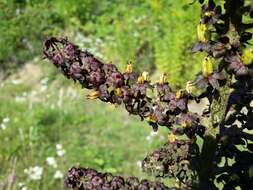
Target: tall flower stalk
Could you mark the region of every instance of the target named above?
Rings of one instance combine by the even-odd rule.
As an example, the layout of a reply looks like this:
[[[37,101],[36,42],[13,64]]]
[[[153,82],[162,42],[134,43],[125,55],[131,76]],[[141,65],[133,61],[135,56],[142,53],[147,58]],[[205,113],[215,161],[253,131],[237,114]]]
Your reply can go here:
[[[113,64],[105,64],[87,51],[82,51],[74,44],[63,38],[49,38],[44,45],[44,55],[68,78],[80,83],[81,87],[92,90],[87,98],[96,99],[113,104],[123,104],[126,110],[131,114],[139,116],[142,120],[146,120],[156,132],[161,125],[169,129],[168,141],[164,146],[147,156],[142,163],[143,170],[158,177],[173,177],[180,183],[176,186],[180,189],[202,189],[211,190],[220,188],[227,189],[234,189],[238,186],[242,189],[250,189],[253,185],[253,136],[251,131],[253,127],[253,111],[252,107],[253,93],[253,50],[247,46],[253,35],[248,30],[253,27],[253,23],[244,23],[242,18],[253,16],[253,3],[242,0],[225,0],[224,4],[218,5],[212,0],[198,2],[202,5],[200,22],[197,27],[198,42],[194,45],[193,52],[202,52],[205,56],[202,65],[202,71],[197,74],[195,79],[188,82],[183,89],[177,89],[169,84],[165,74],[161,75],[158,82],[152,83],[147,72],[135,73],[130,63],[126,65],[126,69],[123,73]],[[92,170],[93,177],[83,183],[83,178],[78,171],[91,171],[83,168],[72,168],[69,172],[66,182],[67,186],[73,189],[103,189],[105,182],[104,175],[100,174],[94,179],[97,173]],[[133,187],[127,186],[124,180],[118,177],[116,184],[122,184],[119,186],[110,184],[104,189],[166,189],[163,185],[155,186],[139,186]],[[204,99],[208,99],[208,108],[201,113],[192,111],[189,105],[193,102],[198,103]],[[202,143],[196,143],[197,138],[202,139]]]

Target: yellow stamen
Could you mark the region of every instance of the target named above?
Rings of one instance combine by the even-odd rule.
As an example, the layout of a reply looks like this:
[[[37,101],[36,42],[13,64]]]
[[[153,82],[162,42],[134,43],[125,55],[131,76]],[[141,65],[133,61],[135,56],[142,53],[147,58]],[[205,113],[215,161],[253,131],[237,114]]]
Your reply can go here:
[[[114,91],[116,96],[121,96],[122,95],[121,88],[116,88]]]
[[[149,77],[150,79],[149,74],[149,73],[145,71],[142,73],[142,76],[144,80],[145,81],[149,81]]]
[[[153,114],[151,116],[150,114],[147,118],[147,121],[155,123],[157,121],[157,117]]]
[[[208,11],[203,14],[208,17],[212,16],[214,12],[212,11]]]
[[[139,84],[143,84],[144,82],[145,81],[143,76],[139,76],[137,80],[137,81]]]
[[[179,99],[183,97],[184,95],[184,90],[180,90],[176,92],[176,99]]]
[[[191,94],[193,90],[194,86],[194,84],[190,81],[188,81],[186,85],[186,88],[185,88],[187,92],[187,93]]]
[[[129,62],[126,67],[126,71],[124,72],[128,73],[132,73],[133,71],[133,67],[131,62]]]
[[[162,73],[164,74],[161,74],[159,81],[159,84],[162,85],[166,82],[166,74]]]
[[[177,138],[176,135],[175,135],[172,133],[168,135],[168,141],[171,143],[175,142]]]
[[[93,91],[95,92],[91,92],[91,93],[87,95],[87,99],[95,99],[99,97],[99,91]]]

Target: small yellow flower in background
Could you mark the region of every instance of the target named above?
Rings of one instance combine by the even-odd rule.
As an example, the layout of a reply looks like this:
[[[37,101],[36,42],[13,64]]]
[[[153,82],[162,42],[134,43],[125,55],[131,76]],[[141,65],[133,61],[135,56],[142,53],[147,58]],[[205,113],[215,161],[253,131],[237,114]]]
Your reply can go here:
[[[93,91],[95,92],[91,92],[91,93],[87,95],[87,99],[95,99],[99,97],[99,92],[97,91]]]
[[[202,73],[204,77],[206,77],[210,76],[213,72],[214,63],[214,59],[208,56],[206,57],[205,57],[202,63]]]
[[[242,60],[245,65],[248,65],[252,63],[253,61],[253,48],[248,48],[250,49],[245,49],[242,56],[241,57]]]
[[[126,68],[125,72],[128,73],[132,73],[133,72],[133,68],[131,60],[129,63],[128,62]]]
[[[171,132],[168,136],[168,141],[171,143],[175,142],[177,138],[176,135],[175,135],[172,133]]]
[[[166,74],[162,73],[164,74],[161,74],[159,81],[159,84],[162,85],[166,82]]]
[[[207,25],[205,24],[200,23],[199,25],[198,23],[197,29],[197,33],[198,39],[199,41],[204,43],[209,42],[207,41],[211,38],[211,34],[209,30],[208,29]]]

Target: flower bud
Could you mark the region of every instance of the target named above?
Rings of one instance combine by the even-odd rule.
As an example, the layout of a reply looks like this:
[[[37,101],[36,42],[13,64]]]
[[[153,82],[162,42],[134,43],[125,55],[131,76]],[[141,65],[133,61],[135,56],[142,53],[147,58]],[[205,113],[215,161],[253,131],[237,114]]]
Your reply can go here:
[[[211,57],[205,57],[202,63],[202,73],[204,77],[208,77],[209,76],[213,73],[213,69],[214,61]]]
[[[197,36],[199,41],[204,43],[209,42],[207,41],[211,38],[211,34],[209,30],[208,32],[208,28],[206,24],[204,24],[200,23],[199,25],[198,23],[197,30]]]

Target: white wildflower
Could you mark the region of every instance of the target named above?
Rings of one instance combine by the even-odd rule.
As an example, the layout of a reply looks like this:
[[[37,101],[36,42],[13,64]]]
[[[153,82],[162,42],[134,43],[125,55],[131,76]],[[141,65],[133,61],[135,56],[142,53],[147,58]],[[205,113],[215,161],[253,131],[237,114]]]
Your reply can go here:
[[[57,149],[56,154],[60,157],[61,157],[67,152],[63,149],[62,144],[56,144],[56,151]]]
[[[138,168],[141,169],[142,167],[142,162],[141,161],[137,161],[137,163],[136,163]]]
[[[61,150],[62,148],[62,144],[56,144],[56,148],[57,150]]]
[[[3,123],[1,124],[0,125],[0,129],[5,130],[6,129],[6,125]]]
[[[146,135],[146,139],[150,144],[152,140],[152,138],[149,134],[147,137]]]
[[[24,186],[20,189],[23,190],[28,190],[27,186]]]
[[[17,185],[19,186],[17,187],[21,187],[25,185],[24,184],[23,182],[19,182]]]
[[[17,85],[21,83],[21,80],[18,80],[15,79],[11,80],[11,82],[13,85]]]
[[[54,175],[54,178],[57,179],[62,179],[64,177],[62,172],[58,170],[57,170]]]
[[[7,117],[5,118],[4,118],[2,122],[4,123],[8,123],[10,120],[11,119]]]
[[[29,168],[24,170],[24,173],[27,174],[30,180],[40,180],[42,176],[43,170],[43,168],[38,166],[34,166],[36,167],[29,167]]]
[[[57,150],[57,152],[56,152],[59,157],[61,157],[67,152],[63,149],[61,150]]]
[[[57,168],[57,163],[54,157],[47,157],[46,160],[48,165],[53,166],[51,167]]]

